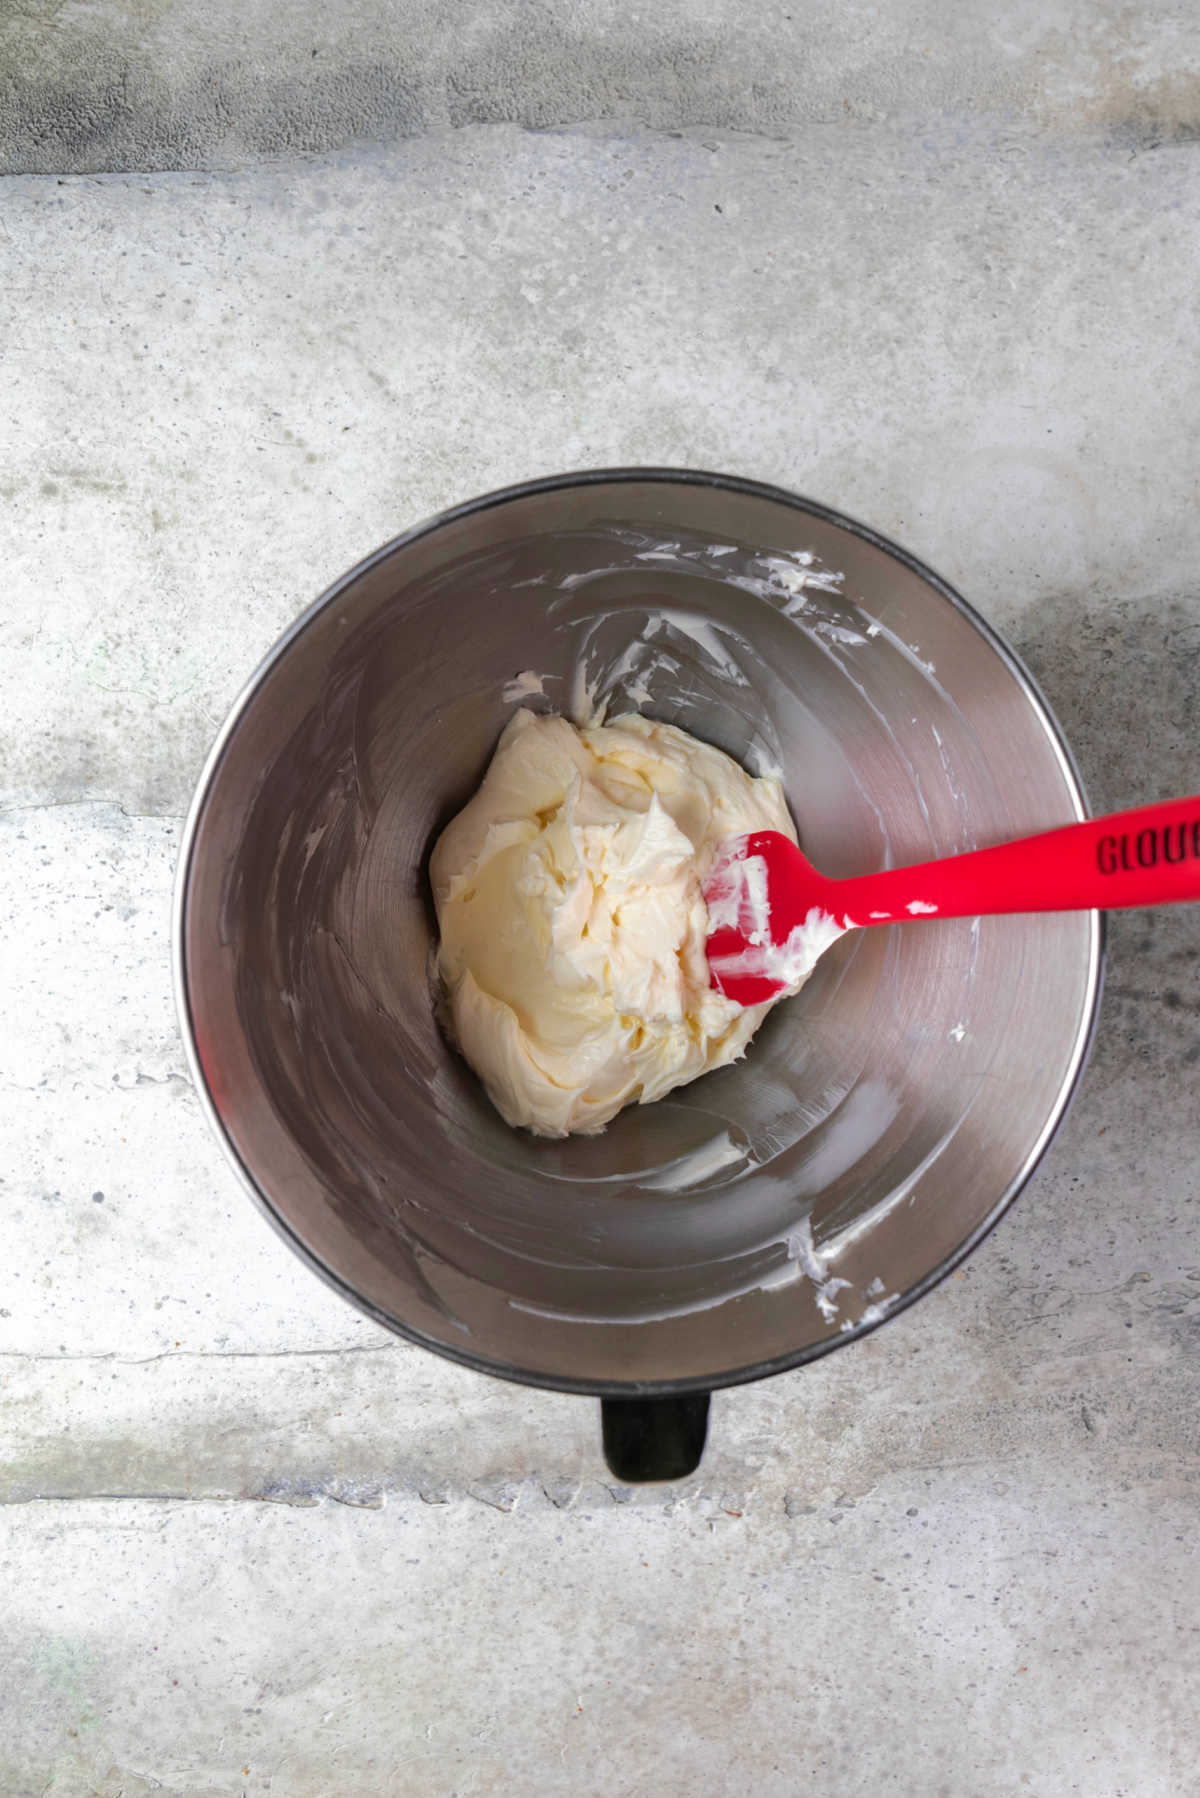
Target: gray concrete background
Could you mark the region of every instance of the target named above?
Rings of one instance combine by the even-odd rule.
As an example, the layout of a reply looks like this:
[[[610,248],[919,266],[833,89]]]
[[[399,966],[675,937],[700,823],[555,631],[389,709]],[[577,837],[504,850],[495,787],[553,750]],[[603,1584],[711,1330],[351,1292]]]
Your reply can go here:
[[[0,24],[0,172],[64,172],[237,166],[267,156],[320,152],[473,124],[509,123],[546,130],[597,120],[636,122],[662,130],[700,126],[780,135],[801,126],[851,120],[934,121],[989,114],[1052,134],[1106,128],[1140,144],[1190,140],[1200,133],[1200,49],[1192,0],[1152,0],[1135,8],[1120,0],[957,0],[759,0],[656,0],[640,6],[605,0],[351,0],[331,8],[324,0],[212,0],[202,8],[187,0],[8,0]]]
[[[168,906],[181,817],[208,741],[246,673],[301,606],[347,564],[428,511],[493,485],[553,469],[633,460],[721,466],[788,484],[892,532],[955,581],[1025,653],[1067,728],[1097,806],[1200,790],[1200,267],[1195,37],[1186,11],[1059,4],[990,21],[975,6],[760,12],[738,30],[732,8],[341,13],[336,41],[253,10],[236,45],[233,10],[29,4],[7,12],[0,146],[15,176],[0,183],[0,1198],[5,1230],[0,1282],[0,1792],[7,1798],[445,1798],[537,1789],[589,1798],[761,1793],[1180,1798],[1195,1791],[1200,1443],[1196,1123],[1200,1075],[1200,930],[1194,910],[1116,917],[1102,1027],[1082,1094],[1043,1171],[998,1232],[949,1283],[872,1338],[812,1369],[718,1398],[703,1470],[677,1489],[620,1490],[605,1476],[590,1404],[492,1383],[389,1340],[314,1282],[252,1212],[209,1139],[185,1075],[168,989]],[[381,92],[420,91],[411,114],[379,103],[359,144],[365,64]],[[242,59],[218,107],[196,103],[202,72]],[[451,112],[449,67],[475,70],[469,109]]]

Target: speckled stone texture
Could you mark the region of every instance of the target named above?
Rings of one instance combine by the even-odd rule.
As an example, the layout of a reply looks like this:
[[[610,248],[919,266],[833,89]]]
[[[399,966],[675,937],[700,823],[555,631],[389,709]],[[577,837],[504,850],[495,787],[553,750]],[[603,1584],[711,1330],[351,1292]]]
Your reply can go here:
[[[0,184],[0,685],[0,1196],[4,1230],[0,1285],[0,1792],[7,1798],[478,1798],[537,1790],[590,1798],[895,1794],[897,1798],[1186,1798],[1195,1790],[1198,1654],[1200,913],[1117,917],[1100,1035],[1082,1093],[1042,1172],[999,1230],[953,1280],[874,1336],[809,1370],[718,1397],[703,1469],[679,1488],[621,1489],[605,1474],[591,1403],[502,1386],[392,1341],[314,1281],[252,1211],[209,1136],[186,1077],[169,995],[169,896],[181,819],[207,744],[245,676],[300,607],[354,559],[434,509],[494,485],[569,466],[658,461],[722,467],[787,484],[891,532],[955,582],[1025,654],[1067,729],[1097,807],[1200,790],[1200,152],[1159,121],[980,110],[962,66],[992,81],[1039,66],[1045,91],[1101,91],[1085,9],[1061,5],[970,48],[975,9],[883,10],[880,41],[921,49],[923,19],[951,34],[927,80],[942,96],[933,123],[830,116],[771,138],[683,118],[542,134],[497,124],[230,172],[13,177]],[[1142,59],[1112,63],[1148,92],[1186,94],[1185,12],[1148,14]],[[760,19],[746,25],[745,64],[773,80]],[[848,23],[828,59],[862,89]],[[11,42],[53,10],[32,4],[3,27]],[[167,143],[166,112],[146,108],[144,144]],[[115,9],[97,7],[70,26],[77,46]],[[178,8],[153,9],[148,56]]]
[[[1152,0],[1134,10],[1121,0],[1014,0],[1001,8],[986,0],[758,0],[659,0],[641,7],[608,0],[344,0],[334,8],[319,0],[208,0],[202,8],[192,0],[19,0],[0,13],[0,173],[221,168],[472,125],[506,123],[547,131],[603,119],[673,130],[695,126],[781,135],[816,124],[916,120],[931,124],[987,115],[1042,131],[1112,130],[1138,145],[1188,141],[1200,133],[1200,38],[1190,0]]]

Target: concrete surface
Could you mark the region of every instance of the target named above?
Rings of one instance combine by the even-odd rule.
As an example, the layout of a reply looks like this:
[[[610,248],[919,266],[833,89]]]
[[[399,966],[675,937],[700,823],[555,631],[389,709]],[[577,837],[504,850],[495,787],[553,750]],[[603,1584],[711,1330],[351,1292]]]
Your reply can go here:
[[[320,0],[207,0],[15,0],[0,16],[0,173],[227,167],[266,156],[327,152],[355,142],[387,142],[432,130],[489,122],[553,129],[606,118],[669,130],[701,126],[784,135],[799,126],[851,120],[936,122],[985,115],[1054,134],[1103,126],[1138,144],[1190,140],[1200,133],[1200,39],[1192,0],[1149,0],[1135,9],[1122,0],[888,0],[758,0],[653,0],[639,9],[623,0],[346,0],[332,8]]]
[[[961,1274],[875,1336],[810,1370],[717,1398],[702,1472],[680,1487],[629,1492],[606,1478],[590,1403],[495,1384],[387,1339],[311,1278],[251,1210],[210,1139],[184,1074],[169,994],[167,907],[181,817],[208,740],[245,675],[298,608],[351,561],[431,509],[498,483],[569,465],[655,460],[727,467],[792,485],[891,531],[951,578],[1024,650],[1067,728],[1098,806],[1200,789],[1199,151],[1088,118],[1050,130],[953,100],[950,65],[940,121],[813,123],[789,136],[604,128],[549,134],[491,125],[238,172],[15,178],[0,186],[0,681],[0,1174],[5,1240],[0,1279],[0,1792],[7,1798],[436,1798],[544,1790],[591,1798],[759,1793],[1186,1798],[1197,1762],[1199,1413],[1196,1123],[1200,1073],[1200,925],[1193,911],[1116,918],[1102,1029],[1082,1095],[1037,1182]],[[1088,32],[1066,5],[1051,15],[1065,85],[1092,80]],[[1162,91],[1188,59],[1164,7],[1138,80]],[[82,44],[112,9],[57,10]],[[1023,44],[1051,41],[1030,12]],[[49,16],[31,3],[10,34]]]

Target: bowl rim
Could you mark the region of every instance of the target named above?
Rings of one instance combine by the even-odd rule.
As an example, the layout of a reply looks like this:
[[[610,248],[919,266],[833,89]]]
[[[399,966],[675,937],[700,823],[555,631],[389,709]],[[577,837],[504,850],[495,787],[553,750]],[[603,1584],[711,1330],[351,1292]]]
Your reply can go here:
[[[976,1228],[880,1315],[830,1337],[764,1361],[707,1374],[660,1380],[575,1379],[511,1365],[431,1337],[370,1301],[305,1243],[262,1188],[224,1126],[205,1077],[195,1041],[186,964],[187,898],[196,836],[218,768],[244,714],[277,663],[314,620],[364,574],[402,548],[462,518],[523,499],[570,488],[639,483],[717,488],[778,504],[841,528],[890,556],[926,582],[978,631],[1023,689],[1055,753],[1079,819],[1091,816],[1082,780],[1067,739],[1035,679],[1015,651],[968,601],[924,562],[881,533],[842,512],[776,485],[718,472],[665,466],[588,469],[537,478],[495,489],[434,514],[378,547],[331,583],[284,630],[239,691],[205,759],[185,821],[178,856],[172,908],[172,972],[176,1008],[186,1059],[207,1121],[246,1192],[279,1235],[322,1281],[378,1325],[422,1348],[474,1370],[522,1385],[600,1398],[663,1397],[706,1392],[749,1383],[806,1365],[873,1332],[910,1308],[957,1269],[994,1229],[1040,1166],[1076,1096],[1095,1040],[1104,980],[1107,932],[1105,914],[1091,911],[1087,997],[1064,1077],[1042,1129],[1020,1169]]]

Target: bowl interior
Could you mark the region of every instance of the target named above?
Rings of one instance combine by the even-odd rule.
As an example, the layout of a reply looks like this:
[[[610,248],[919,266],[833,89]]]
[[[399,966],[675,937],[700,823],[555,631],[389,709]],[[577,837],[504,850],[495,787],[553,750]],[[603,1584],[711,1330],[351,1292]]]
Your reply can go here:
[[[649,1107],[626,1109],[601,1136],[547,1143],[507,1128],[437,1026],[431,992],[432,909],[425,868],[436,832],[473,792],[514,703],[569,712],[597,702],[675,722],[758,770],[780,768],[807,854],[828,873],[848,874],[962,850],[1080,816],[1079,794],[1051,721],[1014,662],[932,576],[847,522],[768,491],[687,478],[594,478],[514,492],[450,515],[363,564],[303,619],[256,677],[219,744],[197,800],[182,883],[182,981],[197,1065],[219,1127],[259,1197],[313,1263],[377,1316],[446,1352],[518,1377],[583,1388],[721,1383],[820,1351],[915,1295],[985,1229],[1019,1185],[1055,1126],[1084,1054],[1099,970],[1094,915],[951,921],[853,933],[829,952],[803,993],[775,1009],[744,1059]]]

